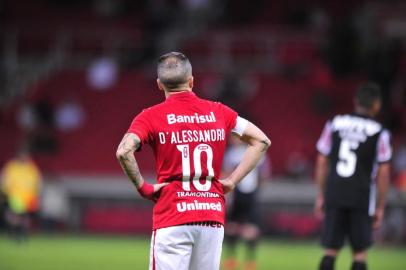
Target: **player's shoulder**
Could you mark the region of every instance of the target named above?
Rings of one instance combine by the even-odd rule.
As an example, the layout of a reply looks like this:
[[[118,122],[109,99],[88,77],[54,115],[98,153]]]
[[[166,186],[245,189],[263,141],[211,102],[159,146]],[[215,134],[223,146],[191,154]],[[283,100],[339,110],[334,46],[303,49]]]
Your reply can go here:
[[[201,97],[197,97],[197,100],[202,103],[211,104],[209,105],[217,106],[221,104],[221,102],[213,100],[212,100],[205,98]]]
[[[153,114],[162,111],[165,106],[165,102],[161,102],[154,105],[145,108],[139,113],[142,114]]]
[[[236,113],[234,109],[227,105],[219,101],[210,101],[211,103],[216,109],[224,111],[226,113],[227,113],[231,112]]]
[[[214,110],[219,110],[223,111],[232,110],[230,107],[219,101],[211,100],[199,97],[199,102],[201,102],[205,107],[210,108]]]

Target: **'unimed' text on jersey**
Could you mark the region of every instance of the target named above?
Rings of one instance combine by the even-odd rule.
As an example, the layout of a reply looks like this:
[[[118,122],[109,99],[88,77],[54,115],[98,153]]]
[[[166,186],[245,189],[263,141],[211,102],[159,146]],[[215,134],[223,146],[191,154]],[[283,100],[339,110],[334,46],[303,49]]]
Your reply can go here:
[[[348,114],[346,115],[338,115],[331,120],[327,122],[320,138],[317,144],[318,151],[329,158],[329,171],[326,184],[325,195],[325,202],[327,207],[349,207],[368,211],[370,215],[374,215],[376,200],[375,202],[376,195],[375,180],[377,167],[380,163],[384,163],[390,161],[392,154],[389,132],[373,119],[357,114]]]
[[[170,184],[162,189],[160,196],[153,210],[153,225],[155,229],[198,221],[216,221],[224,224],[224,196],[221,183],[218,181],[228,134],[232,131],[241,135],[246,126],[247,121],[239,117],[236,112],[221,103],[208,101],[198,98],[193,92],[182,92],[169,96],[164,102],[144,110],[134,119],[128,131],[137,135],[141,140],[142,144],[150,144],[154,152],[158,182],[169,182]]]

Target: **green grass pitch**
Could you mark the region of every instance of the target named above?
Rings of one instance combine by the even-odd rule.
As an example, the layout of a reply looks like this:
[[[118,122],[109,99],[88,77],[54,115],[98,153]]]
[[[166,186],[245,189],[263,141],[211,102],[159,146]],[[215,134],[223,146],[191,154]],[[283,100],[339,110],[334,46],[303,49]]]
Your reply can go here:
[[[18,244],[0,234],[0,270],[105,270],[118,269],[122,270],[143,269],[148,269],[149,245],[149,239],[140,237],[114,237],[81,235],[73,236],[33,236],[26,244]],[[268,239],[261,241],[258,252],[258,270],[316,270],[321,253],[321,249],[316,242],[296,241],[287,241]],[[370,250],[369,265],[369,270],[401,270],[406,269],[406,247],[400,248],[376,246]],[[348,270],[351,262],[350,251],[345,248],[338,260],[336,270]],[[238,250],[239,257],[243,258],[244,249],[241,245]],[[226,246],[223,253],[227,253]]]

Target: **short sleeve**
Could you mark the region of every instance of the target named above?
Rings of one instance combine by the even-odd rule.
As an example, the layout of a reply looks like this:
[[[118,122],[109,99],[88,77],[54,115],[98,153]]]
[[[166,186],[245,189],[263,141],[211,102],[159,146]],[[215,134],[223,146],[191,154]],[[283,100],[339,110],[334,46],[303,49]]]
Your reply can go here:
[[[332,145],[332,130],[331,123],[329,120],[325,125],[321,135],[317,143],[316,147],[318,151],[319,152],[324,155],[327,156],[330,154]]]
[[[227,106],[223,104],[222,104],[226,126],[227,130],[229,131],[236,127],[238,114],[234,110]]]
[[[376,159],[378,163],[384,163],[390,161],[392,157],[392,150],[390,136],[391,138],[390,133],[389,131],[384,129],[380,134],[378,139],[377,148],[377,155]]]
[[[230,131],[232,132],[239,135],[240,136],[242,136],[248,124],[248,120],[247,120],[243,118],[238,116],[236,122],[235,127]]]
[[[152,139],[152,130],[150,122],[148,119],[148,111],[144,110],[134,118],[127,132],[136,134],[140,139],[142,145],[146,143],[150,143]]]

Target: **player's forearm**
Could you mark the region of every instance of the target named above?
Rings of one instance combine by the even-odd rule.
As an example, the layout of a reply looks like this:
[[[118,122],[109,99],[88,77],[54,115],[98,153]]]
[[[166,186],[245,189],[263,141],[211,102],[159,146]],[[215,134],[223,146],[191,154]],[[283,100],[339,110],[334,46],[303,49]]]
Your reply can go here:
[[[116,153],[116,156],[121,166],[125,173],[133,183],[137,189],[141,187],[143,183],[143,179],[134,155],[135,150],[139,148],[140,142],[139,138],[135,134],[127,133],[124,137],[119,146]]]
[[[327,174],[328,160],[327,157],[323,156],[324,155],[319,154],[316,161],[315,174],[315,178],[318,188],[318,196],[323,197],[324,195],[325,185]]]
[[[388,164],[382,164],[384,165],[380,165],[377,176],[377,208],[384,209],[386,200],[386,195],[388,191],[389,187],[390,179],[390,165]]]
[[[259,141],[248,145],[243,157],[240,163],[228,178],[236,185],[255,167],[266,152],[270,145],[270,142],[268,138],[264,137],[263,140]]]
[[[385,207],[386,200],[386,196],[388,188],[388,185],[385,187],[378,188],[378,195],[377,204],[377,208],[384,209]]]
[[[141,174],[137,163],[135,158],[134,157],[133,153],[125,153],[127,154],[123,154],[117,155],[120,164],[123,170],[128,177],[135,186],[137,189],[142,185],[143,181],[142,175]]]

